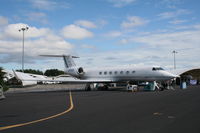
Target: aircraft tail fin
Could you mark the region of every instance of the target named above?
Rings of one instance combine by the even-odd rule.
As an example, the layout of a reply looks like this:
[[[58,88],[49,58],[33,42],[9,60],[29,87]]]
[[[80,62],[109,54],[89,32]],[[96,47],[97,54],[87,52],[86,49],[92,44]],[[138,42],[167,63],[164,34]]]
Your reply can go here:
[[[80,58],[76,56],[66,55],[41,55],[39,56],[52,57],[62,57],[64,61],[65,67],[68,68],[75,67],[76,65],[73,59],[74,58]]]

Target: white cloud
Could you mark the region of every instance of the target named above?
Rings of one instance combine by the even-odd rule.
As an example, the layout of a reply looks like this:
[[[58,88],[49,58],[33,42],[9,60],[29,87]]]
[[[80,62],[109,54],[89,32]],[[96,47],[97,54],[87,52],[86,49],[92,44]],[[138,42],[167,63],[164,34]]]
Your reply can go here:
[[[148,21],[141,18],[137,16],[131,16],[127,18],[127,20],[122,22],[121,27],[124,28],[133,28],[144,25],[147,23],[148,23]]]
[[[97,22],[100,27],[102,27],[108,24],[108,22],[106,20],[100,19],[99,18],[98,22]]]
[[[160,19],[168,19],[177,17],[181,15],[186,15],[192,13],[188,10],[184,9],[178,9],[180,10],[169,12],[164,12],[157,15]]]
[[[40,38],[41,39],[32,40],[28,40],[30,39],[25,40],[25,51],[26,55],[31,56],[37,56],[41,54],[64,54],[68,51],[70,51],[73,47],[73,45],[68,42],[67,42],[59,37],[58,37],[55,35],[50,35],[46,37]],[[14,54],[21,53],[22,47],[22,42],[21,40],[15,41],[11,40],[1,40],[0,43],[0,52],[4,54]],[[49,39],[49,36],[51,37],[55,39]],[[9,61],[10,60],[6,61],[9,62]],[[17,57],[12,57],[15,58]],[[19,59],[20,61],[20,58]]]
[[[188,21],[186,20],[179,20],[178,19],[168,22],[171,24],[180,24]]]
[[[87,30],[76,25],[70,24],[72,25],[68,25],[63,28],[61,32],[62,34],[65,38],[76,39],[81,39],[93,37],[93,33]]]
[[[93,49],[97,48],[93,45],[84,44],[80,46],[83,48],[88,49]]]
[[[29,0],[34,8],[42,9],[45,10],[49,10],[61,8],[69,8],[69,4],[64,2],[60,2],[51,0]]]
[[[178,50],[177,59],[177,63],[178,67],[184,67],[182,68],[189,66],[197,67],[197,65],[200,65],[198,62],[200,47],[199,48],[200,40],[199,36],[200,32],[200,29],[196,28],[197,29],[192,29],[179,32],[167,33],[154,33],[137,37],[131,37],[127,40],[135,44],[140,44],[138,48],[134,50],[134,55],[138,54],[142,57],[138,57],[146,63],[148,63],[157,64],[162,66],[166,66],[168,68],[172,68],[173,64],[171,63],[173,62],[172,53],[170,53],[174,50]],[[155,57],[153,56],[157,56],[160,58],[150,60],[149,56],[150,57]]]
[[[112,66],[120,66],[125,65],[123,66],[132,65],[142,66],[147,65],[145,66],[154,65],[160,65],[162,66],[161,62],[157,61],[159,60],[163,60],[162,56],[158,57],[160,56],[156,55],[158,53],[153,53],[151,52],[155,52],[151,50],[149,53],[146,49],[138,48],[136,49],[122,50],[102,52],[88,53],[84,53],[84,58],[80,58],[80,62],[81,66],[91,67]],[[170,62],[165,63],[166,64]],[[117,57],[116,55],[117,52]],[[153,60],[155,61],[152,61]]]
[[[70,52],[73,47],[73,45],[63,40],[57,41],[52,41],[44,39],[40,39],[38,40],[26,40],[25,43],[25,61],[27,65],[27,63],[34,64],[36,60],[42,60],[45,58],[42,58],[38,55],[47,54],[66,54],[70,53]],[[13,62],[17,63],[21,63],[22,47],[22,42],[20,41],[0,41],[0,49],[1,57],[4,56],[2,57],[4,58],[0,58],[0,62],[5,63],[13,63]]]
[[[64,54],[68,53],[73,49],[73,45],[70,43],[66,41],[61,37],[54,34],[50,29],[44,28],[38,28],[29,26],[29,30],[25,32],[25,58],[29,59],[24,61],[31,63],[36,59],[38,59],[38,55],[43,54]],[[21,61],[22,42],[21,37],[22,39],[22,34],[17,30],[22,26],[28,26],[27,24],[17,23],[19,24],[9,24],[4,30],[4,32],[0,33],[1,40],[0,41],[0,51],[1,55],[0,62],[8,63],[15,62],[20,63]]]
[[[37,8],[42,9],[54,8],[57,4],[56,2],[47,0],[30,0],[33,6],[33,7]]]
[[[118,31],[112,31],[110,32],[105,34],[104,36],[107,37],[112,37],[113,38],[118,37],[122,35],[122,32]]]
[[[133,64],[137,66],[151,66],[155,65],[163,67],[166,69],[172,69],[173,67],[173,56],[172,52],[174,49],[178,51],[178,54],[176,55],[177,67],[178,68],[199,67],[200,63],[199,64],[199,59],[200,53],[199,55],[200,48],[196,48],[194,47],[195,45],[184,47],[186,46],[179,47],[180,45],[177,47],[175,43],[173,45],[175,45],[174,48],[171,43],[168,47],[167,43],[164,45],[162,45],[155,47],[152,46],[152,43],[148,44],[148,39],[151,37],[149,37],[144,40],[146,41],[142,41],[145,45],[141,45],[132,49],[121,50],[102,52],[89,53],[85,53],[83,54],[84,58],[80,58],[81,62],[83,66],[92,67],[97,66],[95,67],[107,66],[128,65]],[[134,41],[135,43],[140,42],[140,40],[136,40]],[[152,42],[160,41],[160,39],[156,40]],[[89,61],[85,60],[87,59],[91,59]],[[186,49],[183,48],[185,47]],[[116,55],[117,52],[117,57]]]
[[[42,17],[46,17],[46,14],[42,12],[33,12],[29,13],[30,18],[31,17],[35,17],[39,18]]]
[[[97,27],[93,22],[86,20],[78,20],[80,21],[76,21],[75,24],[86,28],[96,28]]]
[[[184,48],[188,48],[192,47],[197,48],[199,47],[200,39],[198,35],[200,34],[200,30],[190,30],[186,31],[183,31],[179,32],[169,33],[153,34],[141,37],[133,38],[133,41],[146,44],[151,46],[154,47],[162,47],[164,50],[165,48],[170,49],[168,48],[173,49]]]
[[[8,24],[8,19],[6,17],[0,16],[0,26],[2,26],[3,24],[3,26]]]
[[[193,25],[193,28],[200,30],[200,24],[196,24],[198,25]]]
[[[127,44],[129,42],[128,39],[121,39],[119,43],[122,44]]]
[[[27,16],[29,20],[39,22],[43,24],[47,24],[48,22],[46,18],[46,14],[42,12],[31,12],[30,14],[29,12]]]
[[[200,42],[200,37],[199,39],[200,30],[199,25],[194,25],[196,26],[191,26],[187,28],[187,30],[177,32],[177,31],[172,32],[170,31],[163,33],[154,32],[147,34],[139,34],[138,37],[134,36],[130,36],[120,41],[122,44],[131,43],[128,45],[134,45],[134,49],[117,50],[115,51],[113,50],[105,52],[100,51],[100,52],[96,51],[92,53],[83,53],[84,58],[80,58],[81,62],[83,66],[92,67],[96,66],[98,67],[103,66],[107,66],[126,65],[133,64],[138,66],[143,65],[147,66],[156,65],[161,66],[167,69],[173,69],[173,56],[172,51],[175,50],[179,52],[176,56],[177,62],[177,68],[184,68],[199,67],[200,65],[199,59],[200,53],[199,54],[200,48],[199,46]],[[116,55],[117,52],[117,57]]]
[[[42,38],[37,40],[29,41],[26,42],[28,48],[32,50],[27,50],[30,52],[28,52],[29,54],[37,56],[37,55],[44,54],[65,54],[73,48],[73,45],[60,38],[55,35],[51,35],[51,37],[54,36],[54,39],[49,39],[49,37]]]
[[[165,6],[165,7],[173,9],[177,8],[177,6],[181,4],[183,1],[181,0],[159,0],[156,4],[156,6],[161,7]]]
[[[26,32],[25,35],[26,38],[34,38],[44,36],[47,34],[49,34],[51,32],[50,29],[46,28],[39,28],[39,29],[35,27],[32,27],[26,24],[20,23],[16,23],[18,24],[10,24],[5,27],[4,28],[3,32],[1,33],[0,34],[1,38],[17,39],[21,39],[22,37],[22,33],[18,30],[24,27],[28,27],[30,28],[26,31],[24,32]]]
[[[112,3],[114,7],[123,7],[135,2],[137,0],[108,0],[108,2]]]

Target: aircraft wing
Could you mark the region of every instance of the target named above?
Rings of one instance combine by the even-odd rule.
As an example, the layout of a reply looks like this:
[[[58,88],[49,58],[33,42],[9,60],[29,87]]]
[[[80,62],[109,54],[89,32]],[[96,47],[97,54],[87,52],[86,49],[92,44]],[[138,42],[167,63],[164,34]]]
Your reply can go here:
[[[52,79],[45,77],[47,78],[43,77],[43,78],[36,76],[29,76],[32,75],[27,73],[17,72],[13,71],[17,79],[22,81],[22,83],[25,82],[29,82],[33,81],[38,82],[55,82],[70,83],[110,83],[114,82],[114,80],[108,79],[84,79],[82,80],[83,79],[79,79],[72,77],[64,77],[61,79],[54,79],[50,78]]]
[[[46,80],[51,82],[52,81],[66,83],[110,83],[114,81],[110,80],[107,80],[103,79],[105,80],[93,79],[88,79],[84,80],[83,78],[83,80],[79,79],[74,79],[76,78],[72,79],[74,78],[70,79],[62,80]],[[40,81],[42,80],[38,80],[36,81]]]

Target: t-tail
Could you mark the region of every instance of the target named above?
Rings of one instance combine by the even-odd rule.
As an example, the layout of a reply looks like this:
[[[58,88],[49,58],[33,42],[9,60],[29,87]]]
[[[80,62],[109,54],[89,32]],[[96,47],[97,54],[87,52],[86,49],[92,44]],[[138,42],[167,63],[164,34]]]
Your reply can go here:
[[[66,70],[65,69],[66,74],[68,74],[74,77],[78,78],[82,78],[84,75],[84,71],[82,67],[80,67],[76,66],[75,62],[74,62],[73,58],[80,58],[76,56],[66,55],[41,55],[39,56],[52,57],[62,57],[64,61],[65,68]]]

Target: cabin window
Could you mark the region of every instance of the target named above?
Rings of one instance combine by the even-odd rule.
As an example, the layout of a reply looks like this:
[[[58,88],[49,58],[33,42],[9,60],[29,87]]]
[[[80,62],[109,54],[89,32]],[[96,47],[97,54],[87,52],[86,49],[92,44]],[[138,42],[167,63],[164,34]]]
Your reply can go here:
[[[159,69],[161,70],[165,70],[164,69],[160,67]]]
[[[129,74],[129,71],[126,71],[126,74]]]
[[[108,74],[106,73],[108,72],[104,72],[104,75]]]
[[[132,71],[132,73],[135,73],[135,71]]]
[[[117,71],[113,72],[116,74],[117,74]]]
[[[159,67],[154,67],[153,66],[152,71],[163,70],[165,70],[163,68]]]
[[[102,75],[102,72],[99,72],[99,75]]]
[[[123,74],[123,71],[120,71],[120,74]]]
[[[112,71],[110,71],[109,73],[111,76],[112,72]]]

